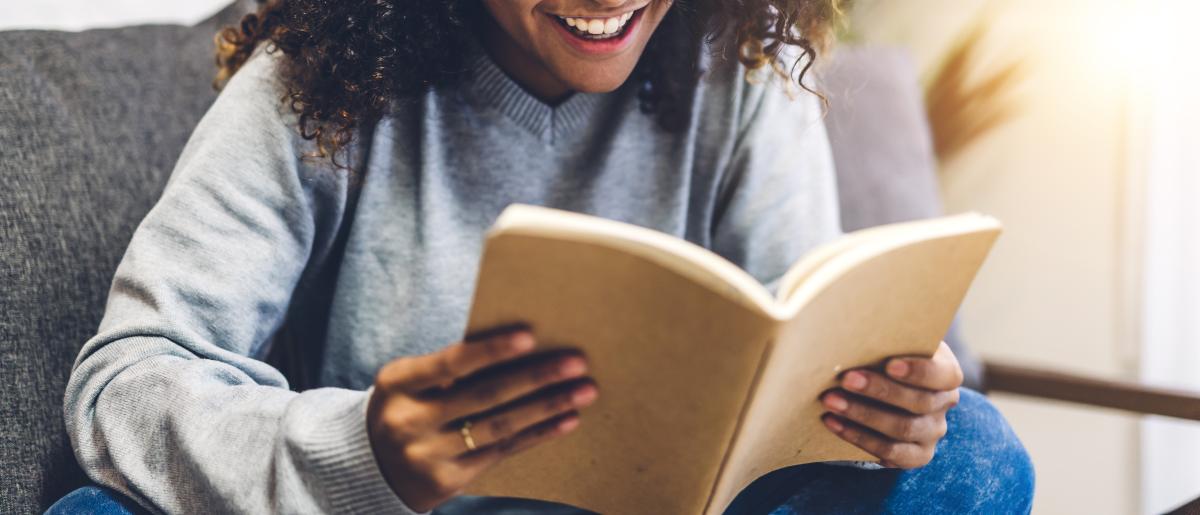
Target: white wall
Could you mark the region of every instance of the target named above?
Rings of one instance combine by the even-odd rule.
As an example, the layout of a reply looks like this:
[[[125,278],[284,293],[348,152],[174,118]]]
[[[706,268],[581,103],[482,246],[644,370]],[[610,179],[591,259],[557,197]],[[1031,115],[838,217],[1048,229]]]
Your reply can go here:
[[[1185,5],[1173,0],[1141,0],[1153,32],[1146,35],[1152,46],[1162,50],[1144,57],[1145,67],[1135,90],[1137,124],[1130,137],[1140,139],[1145,150],[1141,168],[1146,171],[1146,247],[1141,370],[1144,381],[1200,391],[1200,251],[1200,133],[1196,128],[1200,120],[1200,96],[1195,88],[1200,82],[1200,64],[1188,54],[1200,47],[1200,34],[1193,25],[1200,12],[1200,5],[1192,1]],[[1162,513],[1200,494],[1200,424],[1150,418],[1142,424],[1143,513]]]
[[[77,31],[90,28],[113,27],[133,24],[162,23],[193,24],[206,18],[232,2],[225,0],[0,0],[0,30],[19,29],[49,29]]]

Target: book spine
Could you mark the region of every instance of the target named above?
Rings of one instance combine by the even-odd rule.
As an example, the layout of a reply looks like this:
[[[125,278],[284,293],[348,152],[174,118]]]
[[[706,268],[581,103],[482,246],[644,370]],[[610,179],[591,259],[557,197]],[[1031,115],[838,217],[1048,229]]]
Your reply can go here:
[[[724,510],[724,506],[714,506],[714,501],[725,477],[727,465],[741,434],[746,417],[759,386],[763,374],[773,349],[779,329],[778,324],[771,336],[766,342],[756,370],[739,412],[734,430],[725,448],[722,459],[713,483],[708,494],[703,513],[707,515],[719,515]]]

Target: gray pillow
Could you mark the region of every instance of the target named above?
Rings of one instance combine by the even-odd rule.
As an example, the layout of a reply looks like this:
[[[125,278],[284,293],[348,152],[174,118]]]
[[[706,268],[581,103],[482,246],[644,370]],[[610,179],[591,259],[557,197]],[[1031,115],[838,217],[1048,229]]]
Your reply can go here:
[[[846,46],[837,49],[832,61],[820,72],[819,90],[829,98],[830,106],[826,119],[837,173],[843,228],[848,231],[884,224],[939,216],[943,211],[936,174],[937,164],[915,65],[907,52],[891,48]],[[977,358],[962,342],[955,326],[945,338],[963,365],[966,386],[978,389],[982,386],[981,366]]]
[[[136,225],[155,202],[193,127],[215,97],[211,84],[214,68],[212,40],[218,26],[233,22],[247,6],[232,6],[197,26],[144,26],[73,33],[46,31],[0,31],[0,285],[0,410],[0,513],[37,513],[85,480],[77,466],[64,431],[61,410],[64,386],[79,348],[97,329],[113,273]]]

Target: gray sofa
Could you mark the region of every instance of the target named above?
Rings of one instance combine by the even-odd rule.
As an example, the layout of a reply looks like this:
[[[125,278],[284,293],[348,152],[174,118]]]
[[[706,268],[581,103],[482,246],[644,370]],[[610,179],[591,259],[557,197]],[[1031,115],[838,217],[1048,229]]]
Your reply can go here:
[[[216,95],[211,86],[213,67],[212,38],[219,25],[236,20],[236,9],[229,9],[196,27],[145,26],[71,33],[39,31],[0,32],[0,285],[0,446],[0,514],[36,513],[85,480],[74,461],[61,417],[62,392],[76,353],[98,326],[113,272],[137,224],[155,201],[191,131]]]
[[[0,32],[0,285],[0,464],[0,513],[36,513],[86,480],[75,463],[61,420],[61,398],[70,367],[82,343],[93,334],[101,317],[112,274],[136,225],[156,200],[192,128],[216,95],[209,84],[213,73],[212,38],[219,26],[233,22],[250,4],[243,1],[196,26],[144,26],[71,33],[40,31]],[[938,208],[933,156],[912,65],[900,53],[851,49],[843,54],[824,79],[834,105],[828,119],[839,169],[847,229],[937,214]]]

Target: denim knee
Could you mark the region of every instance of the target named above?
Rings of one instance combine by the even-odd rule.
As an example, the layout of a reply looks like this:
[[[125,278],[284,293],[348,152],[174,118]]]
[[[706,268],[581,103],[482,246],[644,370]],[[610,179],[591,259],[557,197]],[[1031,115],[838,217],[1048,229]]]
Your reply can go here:
[[[85,513],[96,515],[139,515],[146,512],[134,503],[118,493],[98,486],[87,486],[72,491],[47,509],[44,515],[61,515]]]
[[[982,504],[991,500],[1010,507],[1031,506],[1035,485],[1035,471],[1029,455],[1010,425],[986,397],[973,390],[962,388],[959,404],[947,413],[948,432],[945,438],[939,443],[934,461],[947,465],[965,481],[965,486],[975,491]],[[987,512],[986,505],[980,505],[974,512]]]
[[[948,432],[939,443],[933,460],[923,467],[908,470],[894,469],[872,470],[823,464],[806,465],[775,472],[752,485],[735,500],[736,509],[728,513],[766,513],[773,508],[775,514],[820,513],[856,514],[1023,514],[1031,511],[1034,485],[1034,468],[1022,444],[1003,417],[985,397],[974,391],[963,389],[959,405],[947,412]],[[781,491],[791,495],[786,501],[775,499],[774,491]],[[753,496],[765,497],[757,502]]]

